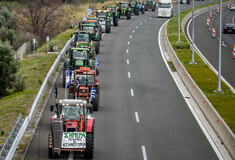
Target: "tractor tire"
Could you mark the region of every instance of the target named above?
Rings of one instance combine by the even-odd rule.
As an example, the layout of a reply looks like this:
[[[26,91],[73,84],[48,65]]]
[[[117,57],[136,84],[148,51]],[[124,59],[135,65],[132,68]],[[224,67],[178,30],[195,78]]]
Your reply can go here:
[[[114,17],[113,21],[114,25],[114,26],[118,26],[118,17]]]
[[[145,10],[143,8],[142,10],[142,14],[145,14]]]
[[[127,12],[127,20],[130,20],[131,18],[131,12]]]
[[[110,33],[111,31],[111,24],[112,23],[108,22],[106,24],[106,33]]]
[[[99,38],[101,42],[102,39],[102,32],[101,31]]]
[[[75,99],[73,97],[73,93],[69,93],[68,95],[68,99]]]
[[[68,68],[67,67],[67,60],[64,61],[63,74],[63,88],[65,88],[65,87],[66,83],[65,85],[66,81],[66,72]]]
[[[94,41],[95,50],[96,54],[99,54],[99,41]]]
[[[145,9],[145,11],[148,11],[148,9]]]
[[[154,13],[155,9],[155,8],[153,8],[152,10]]]
[[[99,94],[96,93],[95,95],[95,99],[91,102],[93,106],[93,111],[98,111],[99,109]]]
[[[49,148],[50,137],[52,136],[51,133],[49,133],[48,138],[48,154],[49,158],[54,158],[53,151],[52,153],[52,148]]]
[[[87,133],[86,136],[86,148],[84,152],[84,159],[93,159],[94,144],[94,134],[92,133]]]

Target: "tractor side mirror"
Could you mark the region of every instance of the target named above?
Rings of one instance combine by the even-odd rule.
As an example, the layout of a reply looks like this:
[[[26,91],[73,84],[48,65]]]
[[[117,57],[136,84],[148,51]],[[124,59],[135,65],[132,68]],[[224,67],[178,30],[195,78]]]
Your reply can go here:
[[[52,104],[50,107],[50,111],[53,112],[54,108],[54,106]]]

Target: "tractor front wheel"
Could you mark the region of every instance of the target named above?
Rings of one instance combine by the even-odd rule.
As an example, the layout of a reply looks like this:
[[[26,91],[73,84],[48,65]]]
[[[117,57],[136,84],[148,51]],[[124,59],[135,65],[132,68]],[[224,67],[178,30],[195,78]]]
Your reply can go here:
[[[86,136],[86,148],[84,154],[84,158],[87,159],[92,159],[93,158],[94,144],[94,134],[92,133],[87,133]]]
[[[110,22],[106,22],[106,33],[110,33],[111,31],[111,23]]]
[[[65,88],[66,78],[66,72],[68,68],[67,67],[67,62],[68,64],[67,60],[64,61],[63,74],[63,88]]]
[[[99,41],[94,41],[95,49],[96,54],[99,54]]]
[[[145,10],[146,9],[142,8],[142,14],[145,14]]]
[[[127,12],[127,19],[130,20],[131,18],[131,12]]]
[[[118,26],[118,17],[114,17],[113,21],[114,25],[114,26]]]

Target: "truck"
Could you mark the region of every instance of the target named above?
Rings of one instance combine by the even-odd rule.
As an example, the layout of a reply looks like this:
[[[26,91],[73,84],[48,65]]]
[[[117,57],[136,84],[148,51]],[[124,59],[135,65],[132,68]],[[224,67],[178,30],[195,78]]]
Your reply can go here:
[[[50,131],[48,137],[48,154],[49,158],[57,158],[61,157],[61,152],[79,152],[83,153],[85,159],[93,159],[94,143],[94,129],[95,119],[91,116],[92,112],[92,105],[85,100],[77,99],[63,99],[57,100],[56,98],[56,103],[54,108],[54,105],[50,106],[50,111],[56,113],[51,119],[51,124]],[[57,94],[57,88],[56,91]],[[54,110],[55,107],[55,112]]]
[[[173,10],[173,5],[172,0],[159,0],[158,7],[158,17],[172,17],[174,13]]]

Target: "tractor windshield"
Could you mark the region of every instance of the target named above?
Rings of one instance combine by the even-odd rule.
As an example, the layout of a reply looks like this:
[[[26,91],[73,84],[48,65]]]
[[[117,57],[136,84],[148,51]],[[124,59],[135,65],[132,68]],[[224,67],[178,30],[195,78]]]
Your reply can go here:
[[[83,29],[85,31],[91,31],[89,32],[94,33],[94,27],[89,27],[91,26],[87,27],[89,26],[84,26]]]
[[[79,84],[83,86],[86,86],[84,85],[88,84],[88,86],[93,86],[95,82],[94,75],[75,75],[75,79],[77,80],[78,79],[79,80]]]
[[[116,11],[114,7],[110,7],[108,8],[110,12],[115,12]]]
[[[77,37],[77,42],[81,42],[81,41],[85,42],[89,42],[89,35],[87,34],[79,34]]]
[[[104,12],[97,12],[97,17],[101,17],[106,18],[106,13]]]
[[[122,3],[121,6],[121,8],[128,8],[128,4],[126,3]]]
[[[159,3],[159,8],[170,8],[171,7],[171,3]]]
[[[87,52],[85,51],[74,51],[73,54],[73,58],[76,59],[87,59]]]
[[[62,112],[61,112],[63,116],[63,119],[66,120],[80,120],[80,115],[83,114],[83,110],[82,107],[76,106],[62,106]]]

